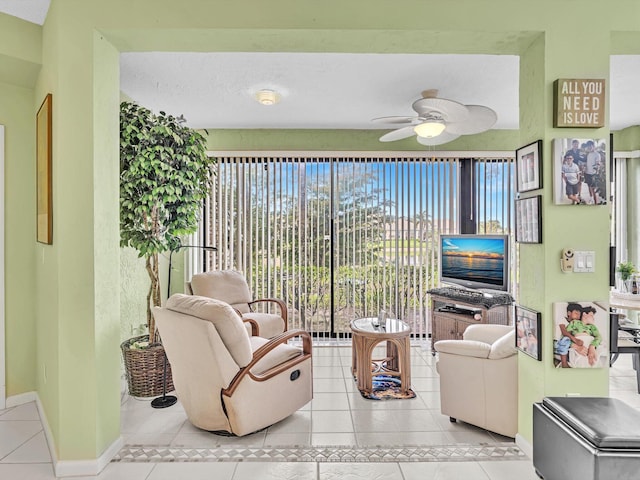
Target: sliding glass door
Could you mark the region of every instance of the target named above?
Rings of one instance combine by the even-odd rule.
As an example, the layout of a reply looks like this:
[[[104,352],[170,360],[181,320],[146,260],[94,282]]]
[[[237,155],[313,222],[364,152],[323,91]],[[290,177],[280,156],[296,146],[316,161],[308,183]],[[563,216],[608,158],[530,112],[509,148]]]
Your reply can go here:
[[[349,332],[349,322],[356,318],[378,315],[380,310],[409,322],[416,337],[428,334],[428,290],[437,284],[437,238],[440,233],[457,233],[459,224],[460,184],[460,160],[439,158],[377,158],[355,157],[290,158],[218,157],[216,181],[206,208],[203,226],[204,241],[219,248],[207,261],[206,269],[232,268],[245,272],[255,297],[282,297],[290,307],[290,328],[302,328],[322,337],[339,337]],[[477,215],[490,215],[487,208],[477,206]],[[501,220],[502,229],[509,225]]]

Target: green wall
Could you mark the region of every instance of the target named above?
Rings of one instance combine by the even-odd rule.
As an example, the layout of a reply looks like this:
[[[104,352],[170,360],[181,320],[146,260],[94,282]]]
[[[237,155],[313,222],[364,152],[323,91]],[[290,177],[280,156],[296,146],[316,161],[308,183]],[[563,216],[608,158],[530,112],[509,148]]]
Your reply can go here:
[[[35,149],[34,94],[32,89],[0,83],[0,124],[5,125],[5,169],[4,173],[5,191],[5,268],[6,374],[7,396],[36,390],[35,368],[37,354],[36,343],[36,304],[33,300],[35,285],[35,265],[39,253],[35,243]]]
[[[233,130],[209,130],[207,135],[208,149],[222,151],[231,150],[255,150],[259,151],[288,150],[349,151],[443,151],[489,150],[514,152],[519,146],[519,132],[511,130],[494,130],[482,134],[463,136],[447,144],[429,149],[410,138],[394,142],[379,142],[379,137],[390,130],[304,130],[300,129],[274,130]]]
[[[640,150],[640,126],[633,126],[614,133],[614,144],[615,150],[620,151],[631,151]]]
[[[518,138],[515,132],[498,132],[466,137],[441,148],[509,150],[538,138],[545,140],[544,158],[551,158],[551,139],[558,136],[604,135],[608,132],[551,129],[551,82],[558,77],[608,78],[608,53],[640,53],[637,38],[640,3],[635,0],[612,0],[604,10],[599,0],[577,2],[494,0],[490,2],[463,0],[448,4],[434,0],[404,0],[401,8],[384,0],[323,1],[285,0],[232,2],[189,0],[110,0],[59,0],[52,2],[44,28],[0,15],[0,120],[7,128],[6,184],[7,332],[7,346],[8,387],[10,395],[36,389],[43,403],[55,441],[58,459],[93,459],[118,437],[119,412],[120,312],[127,310],[128,297],[121,300],[120,251],[117,245],[117,159],[118,51],[247,51],[518,54],[526,59],[521,80],[522,127]],[[609,207],[570,210],[551,205],[550,168],[544,172],[544,244],[520,249],[524,270],[521,292],[543,286],[525,298],[551,322],[551,303],[576,295],[592,298],[607,295],[605,268],[592,275],[567,277],[558,272],[558,254],[567,242],[566,228],[573,232],[586,222],[594,227],[594,232],[571,241],[571,247],[595,250],[604,265]],[[375,132],[262,132],[230,131],[211,136],[210,147],[221,150],[274,149],[383,150]],[[46,92],[54,97],[54,245],[35,244],[33,116]],[[544,362],[521,361],[522,408],[547,394],[564,392],[607,393],[606,370],[561,373],[550,370],[550,327],[545,327]],[[521,434],[530,440],[530,417],[521,409]],[[598,21],[594,29],[568,29],[566,24],[591,25],[596,11]],[[411,150],[419,148],[409,140],[393,143],[393,148]]]

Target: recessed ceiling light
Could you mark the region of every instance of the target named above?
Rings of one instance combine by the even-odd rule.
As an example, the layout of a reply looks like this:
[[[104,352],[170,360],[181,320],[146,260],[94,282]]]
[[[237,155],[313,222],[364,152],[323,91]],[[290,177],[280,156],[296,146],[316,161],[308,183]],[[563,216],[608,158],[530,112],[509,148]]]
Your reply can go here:
[[[276,91],[268,89],[263,89],[256,92],[255,97],[260,104],[267,106],[273,105],[279,102],[281,97]]]

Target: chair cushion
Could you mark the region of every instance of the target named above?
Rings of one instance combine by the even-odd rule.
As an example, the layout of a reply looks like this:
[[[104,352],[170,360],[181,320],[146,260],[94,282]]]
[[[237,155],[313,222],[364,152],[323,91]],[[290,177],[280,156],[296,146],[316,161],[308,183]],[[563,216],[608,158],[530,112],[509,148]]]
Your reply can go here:
[[[255,312],[251,312],[249,313],[243,313],[243,319],[253,319],[259,324],[259,337],[271,338],[284,332],[284,321],[280,315],[274,314]]]
[[[238,310],[242,313],[246,313],[250,311],[249,304],[253,299],[244,275],[240,272],[233,270],[219,270],[195,274],[191,280],[191,288],[194,295],[197,295],[222,300]]]
[[[515,331],[513,328],[510,332],[504,335],[491,344],[491,351],[488,358],[491,359],[499,359],[508,357],[517,354],[517,350],[515,346]]]
[[[287,344],[279,344],[259,361],[256,364],[251,371],[255,374],[260,374],[292,358],[302,355],[303,352],[301,348],[292,346]],[[253,352],[269,341],[269,340],[262,337],[254,336],[250,340]]]
[[[166,305],[167,309],[208,321],[213,324],[235,362],[241,367],[245,366],[251,361],[253,354],[249,337],[241,319],[229,304],[216,299],[193,295],[175,294],[168,299]]]

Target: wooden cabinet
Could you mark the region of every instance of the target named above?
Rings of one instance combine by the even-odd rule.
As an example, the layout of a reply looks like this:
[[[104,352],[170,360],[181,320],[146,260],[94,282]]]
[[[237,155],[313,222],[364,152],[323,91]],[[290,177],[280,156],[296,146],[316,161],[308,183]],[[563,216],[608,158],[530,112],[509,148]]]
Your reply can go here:
[[[435,355],[434,343],[446,339],[461,340],[464,332],[469,325],[485,323],[507,325],[511,324],[511,316],[512,304],[510,299],[504,299],[509,303],[494,305],[489,307],[473,299],[465,301],[458,298],[454,299],[448,296],[430,293],[431,303],[431,342],[432,354]],[[447,310],[448,305],[458,307],[459,312]]]

